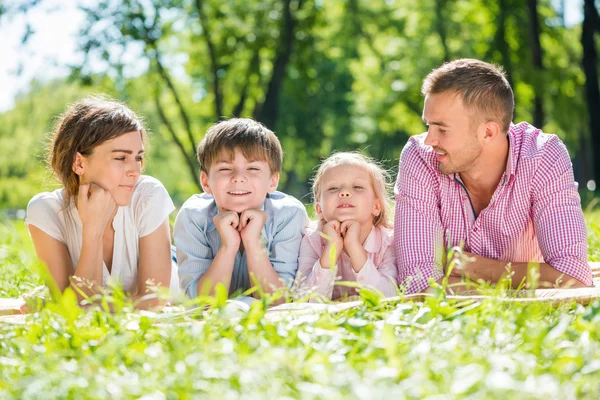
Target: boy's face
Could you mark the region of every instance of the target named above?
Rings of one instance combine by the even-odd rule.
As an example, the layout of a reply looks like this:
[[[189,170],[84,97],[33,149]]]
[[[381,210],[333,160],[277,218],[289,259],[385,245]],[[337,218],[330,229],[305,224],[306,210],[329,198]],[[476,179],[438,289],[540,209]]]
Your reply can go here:
[[[202,172],[200,177],[202,186],[206,193],[212,194],[220,211],[232,211],[240,213],[248,209],[261,209],[267,194],[272,192],[277,188],[279,177],[279,172],[272,173],[268,161],[247,160],[241,151],[236,147],[232,161],[226,152],[222,152],[216,161],[209,166],[208,173]]]

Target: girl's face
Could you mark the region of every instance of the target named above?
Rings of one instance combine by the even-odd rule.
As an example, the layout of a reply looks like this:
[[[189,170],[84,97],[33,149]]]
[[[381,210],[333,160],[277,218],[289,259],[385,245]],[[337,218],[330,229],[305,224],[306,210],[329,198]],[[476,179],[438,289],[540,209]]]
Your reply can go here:
[[[132,131],[107,141],[95,147],[91,155],[85,156],[77,153],[73,168],[74,172],[80,176],[80,184],[94,183],[106,190],[112,195],[118,206],[125,206],[130,203],[133,191],[141,172],[141,166],[144,150],[140,132]]]
[[[372,183],[370,174],[363,168],[357,165],[348,164],[335,166],[326,170],[321,179],[321,192],[316,205],[316,211],[321,218],[327,222],[334,220],[341,222],[348,220],[354,220],[362,224],[372,224],[374,217],[380,214],[382,205],[380,200],[376,196]]]

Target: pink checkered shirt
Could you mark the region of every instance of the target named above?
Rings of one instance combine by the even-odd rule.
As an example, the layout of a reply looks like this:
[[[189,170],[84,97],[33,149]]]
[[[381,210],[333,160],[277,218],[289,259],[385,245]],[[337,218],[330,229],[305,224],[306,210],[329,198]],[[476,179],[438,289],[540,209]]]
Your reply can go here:
[[[399,172],[395,188],[396,203],[394,244],[396,248],[399,282],[410,293],[419,292],[428,287],[428,278],[440,279],[443,275],[442,256],[444,249],[463,244],[464,250],[487,258],[511,262],[545,262],[557,270],[578,280],[587,285],[593,285],[591,269],[587,263],[587,241],[586,228],[568,151],[560,139],[523,122],[509,129],[510,150],[506,169],[488,206],[476,218],[468,195],[458,174],[444,175],[439,171],[439,164],[431,147],[424,144],[426,133],[411,137],[401,154]]]

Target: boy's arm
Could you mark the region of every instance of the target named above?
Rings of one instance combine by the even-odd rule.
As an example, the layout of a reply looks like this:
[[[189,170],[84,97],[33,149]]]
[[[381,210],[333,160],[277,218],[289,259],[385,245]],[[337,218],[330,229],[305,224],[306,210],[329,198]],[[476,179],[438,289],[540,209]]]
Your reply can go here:
[[[297,208],[293,208],[279,226],[279,230],[274,235],[269,252],[260,241],[260,232],[264,223],[259,227],[258,234],[254,231],[248,244],[245,240],[244,245],[247,253],[247,262],[249,274],[254,274],[262,288],[266,293],[271,293],[286,285],[291,286],[298,268],[298,256],[303,233],[307,222],[306,210],[300,204]],[[265,222],[266,222],[266,214],[262,214]],[[261,212],[257,210],[247,210],[250,211]],[[244,234],[242,230],[242,237],[244,240]],[[278,212],[286,212],[282,210]]]
[[[217,263],[221,258],[219,252],[214,253],[207,236],[206,227],[206,220],[204,224],[194,220],[194,209],[182,208],[176,219],[174,230],[174,240],[176,247],[179,278],[181,289],[191,298],[196,298],[198,295],[199,282],[213,264],[216,268]],[[222,269],[228,269],[226,260],[223,259]],[[230,262],[233,269],[233,259]],[[216,285],[212,283],[211,290]],[[230,282],[223,282],[228,286]],[[231,279],[231,270],[228,275]],[[211,280],[216,278],[213,276]]]

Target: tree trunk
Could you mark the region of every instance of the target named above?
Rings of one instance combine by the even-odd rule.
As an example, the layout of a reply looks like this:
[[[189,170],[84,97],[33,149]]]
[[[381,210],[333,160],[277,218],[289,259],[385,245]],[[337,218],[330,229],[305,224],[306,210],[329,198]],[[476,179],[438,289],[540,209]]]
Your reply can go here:
[[[600,19],[593,0],[584,0],[584,20],[582,26],[582,37],[583,57],[582,62],[586,80],[585,84],[591,139],[594,157],[594,178],[597,182],[600,178],[600,96],[597,67],[597,52],[595,47],[594,34],[599,27],[598,23]]]
[[[533,60],[534,74],[533,80],[535,93],[534,94],[534,117],[533,124],[540,129],[543,127],[545,118],[544,114],[543,93],[543,55],[540,40],[540,34],[541,30],[537,10],[537,0],[527,0],[527,4],[530,18],[530,22],[529,26],[530,30],[530,39],[531,51]]]
[[[292,14],[291,5],[291,0],[283,0],[283,15],[281,29],[281,41],[278,47],[278,51],[274,60],[272,76],[268,86],[264,101],[257,111],[255,118],[270,129],[275,130],[278,115],[279,97],[284,81],[286,69],[292,54],[296,22]],[[298,1],[298,9],[302,8],[302,1]]]
[[[436,0],[435,5],[436,21],[435,23],[437,32],[440,38],[444,53],[444,61],[446,62],[450,61],[451,57],[449,49],[447,43],[447,31],[445,23],[446,19],[445,12],[445,7],[448,0]]]
[[[513,69],[510,54],[510,48],[507,41],[506,26],[508,18],[509,6],[507,0],[499,0],[498,6],[499,8],[499,18],[495,38],[496,47],[500,53],[502,61],[502,66],[506,73],[509,84],[514,88],[513,79]]]

